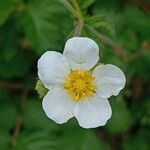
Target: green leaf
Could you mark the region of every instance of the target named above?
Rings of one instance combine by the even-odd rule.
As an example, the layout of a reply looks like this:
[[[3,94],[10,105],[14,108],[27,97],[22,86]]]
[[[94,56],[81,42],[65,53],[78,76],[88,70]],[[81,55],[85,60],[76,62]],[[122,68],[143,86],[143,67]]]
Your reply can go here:
[[[30,67],[29,64],[30,66],[30,61],[32,61],[28,59],[30,58],[25,54],[27,53],[24,53],[22,51],[18,52],[16,55],[15,54],[13,58],[8,61],[6,61],[0,60],[0,73],[1,71],[0,77],[6,78],[17,77],[21,77],[26,75]],[[8,69],[9,67],[9,71],[8,73]]]
[[[149,142],[150,136],[149,131],[144,129],[145,130],[141,129],[143,130],[138,131],[138,134],[132,137],[128,138],[126,138],[128,137],[124,138],[123,145],[123,149],[126,150],[149,150]]]
[[[92,27],[97,29],[100,30],[104,30],[108,31],[112,33],[114,33],[114,28],[112,22],[108,20],[105,16],[96,15],[94,16],[93,16],[85,18],[85,23],[88,25],[92,26]]]
[[[10,148],[11,140],[12,140],[10,135],[9,134],[4,132],[0,132],[0,149],[3,150],[9,150]]]
[[[16,24],[14,22],[10,21],[5,25],[5,26],[0,29],[0,38],[1,38],[0,42],[0,46],[1,52],[0,59],[5,61],[7,62],[11,60],[16,54],[18,50],[17,31]],[[9,27],[11,23],[11,28],[9,28]],[[6,34],[7,31],[10,34]]]
[[[121,43],[122,47],[124,47],[124,49],[130,49],[130,52],[137,51],[137,50],[139,47],[140,46],[136,37],[136,35],[137,34],[133,33],[133,31],[126,29],[126,30],[123,34],[122,32],[122,36],[120,38],[119,36],[118,43]]]
[[[78,0],[79,4],[82,9],[86,9],[87,8],[93,4],[95,0]]]
[[[61,147],[61,150],[92,150],[90,149],[99,150],[108,150],[110,149],[108,145],[104,142],[103,141],[98,139],[95,134],[91,131],[82,129],[78,127],[71,127],[71,129],[68,125],[68,127],[64,128],[63,127],[58,129],[56,132],[45,130],[36,131],[36,132],[32,130],[33,131],[27,132],[28,131],[23,132],[17,137],[16,150],[42,150],[40,149],[49,150],[60,150]]]
[[[41,131],[37,132],[24,132],[20,134],[17,138],[17,142],[16,145],[15,150],[56,150],[56,148],[55,148],[57,144],[56,143],[55,135],[52,134],[52,133],[44,131]]]
[[[0,105],[0,119],[1,117],[0,122],[0,129],[3,129],[3,131],[10,131],[10,129],[12,129],[15,124],[17,113],[15,108],[14,105],[13,105],[9,103],[10,104]]]
[[[85,21],[87,24],[94,25],[99,23],[107,19],[105,18],[107,17],[103,16],[96,15],[94,16],[86,17]]]
[[[41,114],[39,110],[40,110],[39,107],[41,107],[38,102],[34,101],[30,101],[26,107],[25,108],[23,124],[25,131],[29,131],[30,132],[21,133],[21,134],[17,139],[17,150],[22,147],[27,150],[28,150],[29,146],[31,150],[43,148],[44,150],[50,148],[48,149],[53,148],[53,150],[59,150],[61,146],[61,150],[90,150],[94,147],[94,150],[108,150],[110,149],[108,145],[102,140],[99,140],[95,134],[89,130],[86,130],[79,127],[73,119],[65,124],[63,125],[59,125],[60,127],[58,128],[55,123],[46,118],[45,114]]]
[[[149,81],[150,80],[149,76],[150,78],[150,72],[146,70],[148,69],[146,68],[149,68],[150,66],[150,55],[148,53],[150,52],[146,51],[148,52],[144,52],[146,53],[142,55],[144,56],[139,57],[139,58],[132,61],[127,64],[128,66],[128,75],[135,76],[133,75],[137,75],[141,77],[145,76],[143,77],[145,78],[141,78],[145,81]]]
[[[143,102],[145,103],[140,104],[141,106],[140,110],[141,109],[139,112],[141,114],[139,115],[141,124],[147,126],[145,125],[149,126],[150,124],[150,100],[148,99]]]
[[[62,150],[92,150],[90,149],[99,150],[108,150],[109,148],[106,143],[96,137],[96,136],[93,132],[86,130],[78,128],[75,128],[69,131],[70,130],[64,130],[64,132],[58,140],[60,141],[60,144],[62,148]]]
[[[58,128],[56,127],[58,127],[56,123],[55,123],[47,117],[42,108],[42,105],[40,101],[30,100],[25,107],[24,111],[23,120],[24,127],[29,130],[29,129],[34,130],[44,129],[47,130],[54,130]]]
[[[113,112],[112,116],[108,122],[106,126],[106,129],[112,134],[118,134],[126,132],[132,125],[134,120],[133,119],[133,118],[130,112],[126,106],[124,99],[123,99],[120,97],[119,97],[116,99],[111,100],[112,112]]]
[[[66,16],[66,14],[67,10],[60,4],[53,0],[47,0],[41,1],[37,0],[39,1],[30,1],[30,2],[25,8],[21,15],[19,23],[23,27],[25,34],[25,38],[26,38],[30,41],[33,48],[35,48],[37,53],[40,54],[46,51],[47,50],[60,50],[62,47],[61,43],[63,43],[65,38],[65,35],[67,35],[67,31],[70,27],[71,24],[69,20]]]
[[[129,29],[129,26],[135,33],[139,32],[141,36],[140,39],[142,36],[144,40],[149,39],[149,35],[150,33],[149,29],[150,23],[150,17],[147,17],[149,16],[136,7],[133,7],[129,6],[128,8],[127,6],[124,12],[124,18],[122,18],[126,20],[126,27],[127,25]]]
[[[9,17],[10,15],[13,11],[13,0],[0,0],[0,26],[4,24]]]

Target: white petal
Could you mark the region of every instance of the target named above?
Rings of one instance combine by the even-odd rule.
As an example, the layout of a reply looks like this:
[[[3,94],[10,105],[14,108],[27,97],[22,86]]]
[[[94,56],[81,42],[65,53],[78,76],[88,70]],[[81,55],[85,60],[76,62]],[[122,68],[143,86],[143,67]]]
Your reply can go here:
[[[75,106],[74,114],[78,121],[80,126],[84,128],[94,128],[96,127],[105,125],[107,121],[111,116],[112,113],[110,104],[109,103],[107,99],[104,99],[98,96],[99,95],[94,95],[96,96],[90,98],[87,100],[77,102]]]
[[[46,87],[49,87],[50,84],[63,83],[65,82],[65,78],[69,73],[70,72],[69,65],[65,57],[60,53],[52,51],[46,51],[48,52],[44,53],[38,61],[38,75],[39,77]]]
[[[44,98],[42,104],[44,110],[47,116],[51,119],[57,123],[61,124],[66,122],[71,118],[74,116],[74,110],[75,102],[71,100],[70,96],[67,94],[65,90],[60,88],[55,88],[57,89],[54,89],[48,92]]]
[[[95,66],[99,59],[99,48],[97,44],[91,39],[84,37],[73,37],[66,42],[64,50],[64,54],[69,62],[71,69],[76,70],[74,69],[79,69],[88,70]]]
[[[110,97],[112,95],[118,95],[121,89],[123,89],[125,85],[126,79],[124,73],[117,67],[113,65],[109,64],[105,65],[101,65],[95,68],[94,72],[93,70],[93,75],[96,79],[95,82],[97,86],[97,90],[96,91],[101,97],[106,98]]]

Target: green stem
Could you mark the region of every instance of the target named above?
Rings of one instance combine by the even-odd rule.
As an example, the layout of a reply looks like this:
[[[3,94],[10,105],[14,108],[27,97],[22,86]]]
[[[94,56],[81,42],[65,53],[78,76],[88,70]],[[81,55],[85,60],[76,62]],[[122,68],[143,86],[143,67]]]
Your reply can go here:
[[[78,11],[80,15],[79,15],[77,19],[78,19],[78,23],[75,30],[74,36],[80,36],[83,28],[84,26],[84,18],[82,12],[78,3],[76,0],[71,0],[72,4],[75,8],[77,11],[77,13]]]
[[[67,0],[60,0],[61,4],[62,2],[64,6],[72,13],[74,17],[79,18],[80,17],[80,13],[79,15],[78,11],[75,10]]]
[[[100,33],[96,30],[90,26],[86,25],[86,26],[90,32],[91,31],[93,33],[104,43],[111,46],[114,50],[114,53],[119,56],[125,61],[128,61],[128,57],[126,51],[119,45],[113,42],[112,40]]]
[[[74,36],[80,36],[82,32],[82,30],[84,26],[84,21],[83,20],[79,20],[78,24],[75,30]]]
[[[60,3],[61,1],[64,5],[73,15],[78,21],[78,23],[75,30],[74,36],[80,36],[83,28],[84,26],[84,18],[82,14],[82,12],[78,3],[76,0],[71,0],[71,4],[66,0],[60,0]]]

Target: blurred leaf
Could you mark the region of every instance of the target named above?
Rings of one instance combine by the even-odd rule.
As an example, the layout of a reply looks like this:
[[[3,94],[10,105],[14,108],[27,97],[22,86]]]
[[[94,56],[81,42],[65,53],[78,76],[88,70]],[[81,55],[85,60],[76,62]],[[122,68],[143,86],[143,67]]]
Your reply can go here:
[[[93,4],[95,0],[78,0],[79,4],[81,8],[81,9],[85,9],[92,5]]]
[[[0,122],[0,129],[4,131],[10,131],[10,129],[12,129],[15,124],[17,112],[14,106],[10,104],[6,104],[5,106],[4,104],[2,105],[1,103],[0,108],[0,119],[1,117]]]
[[[122,43],[122,46],[126,49],[130,49],[130,53],[133,51],[137,50],[139,47],[140,46],[137,40],[136,34],[132,31],[127,29],[126,30],[119,39],[119,43]]]
[[[126,132],[132,125],[134,120],[133,119],[133,118],[130,112],[126,106],[124,99],[120,98],[122,97],[117,97],[117,99],[115,99],[111,100],[112,111],[112,113],[113,111],[112,116],[108,122],[106,126],[106,129],[112,134],[118,134]]]
[[[6,61],[6,62],[11,60],[16,54],[18,50],[17,31],[16,23],[12,22],[13,21],[8,21],[6,25],[0,29],[0,46],[1,52],[0,59]],[[7,31],[10,34],[6,34]],[[11,23],[11,28],[9,27],[10,25]]]
[[[0,61],[0,73],[1,71],[0,77],[6,78],[17,77],[25,76],[30,68],[30,61],[28,55],[26,55],[26,54],[22,52],[18,52],[13,58],[8,61],[10,62],[8,62],[1,60]],[[9,71],[8,73],[8,69],[9,67]]]
[[[55,1],[53,0],[38,1],[40,0],[37,1],[30,1],[30,2],[25,8],[21,16],[20,20],[21,26],[23,26],[26,38],[29,39],[32,44],[32,46],[36,49],[38,54],[40,54],[49,49],[52,50],[59,50],[62,46],[60,43],[65,40],[62,37],[68,33],[66,32],[70,24],[70,22],[67,27],[66,24],[68,20],[64,15],[66,12],[65,8]],[[65,28],[66,30],[66,31],[64,30]],[[63,17],[63,21],[62,19]]]
[[[126,7],[124,14],[125,13],[124,19],[126,19],[126,24],[132,28],[132,31],[139,32],[141,33],[141,36],[145,38],[146,39],[144,40],[149,39],[149,35],[150,33],[149,29],[150,23],[150,17],[149,17],[144,13],[135,7],[134,7],[128,6],[130,7]]]
[[[125,138],[124,142],[123,143],[123,149],[126,150],[149,150],[149,143],[150,135],[148,130],[143,130],[139,131],[137,135],[134,136],[129,138]]]
[[[94,12],[99,13],[97,14],[102,14],[100,12],[104,10],[104,12],[105,10],[107,14],[110,12],[114,11],[114,12],[119,9],[121,11],[122,8],[120,4],[121,2],[118,0],[108,0],[110,1],[102,0],[96,0],[94,4]]]
[[[13,0],[0,0],[0,26],[4,24],[7,19],[8,19],[10,15],[13,11]]]
[[[150,100],[148,99],[143,102],[145,103],[142,103],[142,105],[140,109],[141,109],[139,113],[140,113],[140,116],[141,124],[144,125],[150,126]]]
[[[10,93],[8,90],[4,89],[0,89],[0,106],[3,105],[7,105],[8,102],[10,102],[10,96],[11,98]]]
[[[10,135],[9,134],[4,132],[0,132],[0,149],[3,150],[9,150],[10,149],[11,139]]]
[[[50,133],[41,131],[37,132],[28,133],[30,132],[24,132],[22,133],[18,136],[16,145],[15,150],[55,150],[56,142],[55,136]]]
[[[73,128],[75,129],[70,131],[64,130],[64,134],[59,138],[59,142],[61,142],[61,144],[60,144],[62,148],[62,150],[92,150],[90,149],[99,150],[109,150],[109,146],[107,146],[107,144],[99,139],[98,141],[98,139],[94,133],[90,131],[77,128]]]
[[[134,76],[134,75],[142,77],[143,80],[145,81],[149,81],[150,79],[150,72],[146,70],[148,69],[146,68],[149,68],[150,64],[150,55],[148,52],[146,53],[142,56],[139,58],[132,61],[127,64],[128,66],[128,75]],[[143,77],[144,75],[144,79]]]
[[[35,101],[33,100],[29,102],[28,103],[26,106],[24,110],[23,123],[26,129],[36,130],[43,129],[48,130],[46,129],[50,130],[54,130],[58,128],[57,124],[53,122],[53,121],[48,118],[47,117],[43,110],[42,109],[42,103],[41,105],[40,101]]]
[[[46,118],[46,115],[39,109],[42,109],[38,102],[34,101],[30,101],[26,107],[24,114],[24,119],[23,124],[24,122],[25,129],[30,129],[30,132],[35,131],[37,131],[33,133],[22,135],[20,136],[22,137],[18,137],[18,142],[21,148],[21,145],[27,145],[24,147],[28,150],[27,147],[36,148],[48,148],[52,147],[55,150],[55,149],[59,150],[61,146],[61,150],[90,150],[94,147],[94,150],[108,150],[109,148],[105,142],[101,141],[98,140],[98,139],[93,132],[86,130],[80,128],[79,125],[75,124],[71,121],[70,123],[66,123],[65,125],[61,125],[61,128],[58,128],[54,122],[49,119]],[[39,129],[42,131],[38,133]],[[53,143],[54,141],[57,143]],[[49,142],[47,140],[48,138]],[[54,138],[57,137],[56,139]],[[52,138],[52,142],[51,141]]]

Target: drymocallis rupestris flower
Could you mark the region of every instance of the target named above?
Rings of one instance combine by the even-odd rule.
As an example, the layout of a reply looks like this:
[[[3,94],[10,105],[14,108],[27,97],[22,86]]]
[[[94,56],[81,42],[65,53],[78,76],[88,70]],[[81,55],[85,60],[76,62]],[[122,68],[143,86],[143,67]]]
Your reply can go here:
[[[61,124],[67,122],[70,118],[75,117],[81,127],[86,128],[94,128],[100,126],[104,126],[107,121],[111,117],[112,113],[111,107],[109,103],[108,98],[113,95],[119,95],[120,90],[124,88],[126,80],[124,73],[117,67],[113,65],[109,64],[104,65],[104,64],[97,65],[99,58],[99,48],[97,44],[91,39],[86,37],[73,37],[67,41],[65,45],[63,54],[53,51],[48,51],[44,53],[38,61],[38,75],[45,87],[49,90],[43,99],[42,106],[47,116],[48,117],[57,123]]]

